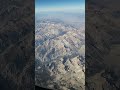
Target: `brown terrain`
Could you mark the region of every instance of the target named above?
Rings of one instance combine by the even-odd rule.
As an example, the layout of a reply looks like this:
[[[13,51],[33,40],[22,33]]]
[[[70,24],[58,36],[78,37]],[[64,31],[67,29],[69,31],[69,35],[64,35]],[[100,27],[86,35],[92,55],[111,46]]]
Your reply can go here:
[[[85,57],[84,59],[85,53],[85,35],[84,30],[75,28],[61,23],[57,23],[45,21],[43,22],[41,21],[36,23],[36,33],[35,37],[36,45],[35,51],[36,59],[35,64],[36,62],[35,69],[35,81],[37,86],[43,87],[55,90],[84,90],[85,88],[85,65]]]

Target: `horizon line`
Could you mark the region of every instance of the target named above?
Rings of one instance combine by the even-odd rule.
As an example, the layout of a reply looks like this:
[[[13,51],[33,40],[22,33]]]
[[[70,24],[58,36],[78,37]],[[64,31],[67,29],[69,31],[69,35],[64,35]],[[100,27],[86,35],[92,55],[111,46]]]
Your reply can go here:
[[[77,6],[71,7],[72,6],[69,6],[65,7],[59,7],[55,8],[55,7],[48,8],[44,8],[36,7],[35,10],[36,13],[43,12],[59,12],[64,11],[62,12],[66,11],[67,12],[72,11],[77,12],[75,11],[79,12],[77,11],[84,12],[85,12],[85,6],[80,6],[82,7]]]

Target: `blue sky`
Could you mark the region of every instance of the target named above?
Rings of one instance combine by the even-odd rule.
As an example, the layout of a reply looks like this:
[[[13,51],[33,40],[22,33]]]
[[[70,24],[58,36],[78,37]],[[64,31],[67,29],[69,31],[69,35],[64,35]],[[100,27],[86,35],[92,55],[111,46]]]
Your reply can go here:
[[[35,0],[35,8],[37,12],[40,11],[65,11],[65,10],[67,11],[74,10],[72,11],[77,10],[84,10],[85,8],[85,0]]]

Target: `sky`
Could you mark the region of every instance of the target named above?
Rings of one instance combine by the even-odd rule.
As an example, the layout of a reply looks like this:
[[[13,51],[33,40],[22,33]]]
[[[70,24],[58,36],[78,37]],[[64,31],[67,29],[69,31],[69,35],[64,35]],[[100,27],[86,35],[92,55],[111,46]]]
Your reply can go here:
[[[47,11],[76,11],[74,10],[78,11],[81,10],[85,10],[85,0],[35,0],[35,10],[36,12]]]

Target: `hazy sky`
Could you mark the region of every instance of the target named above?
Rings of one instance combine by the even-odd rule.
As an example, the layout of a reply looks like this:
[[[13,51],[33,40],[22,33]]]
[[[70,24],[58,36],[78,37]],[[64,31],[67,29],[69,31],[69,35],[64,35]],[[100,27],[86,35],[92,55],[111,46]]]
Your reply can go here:
[[[43,11],[71,11],[72,9],[72,11],[76,10],[77,11],[81,10],[85,10],[85,0],[35,0],[35,6],[36,12]]]

